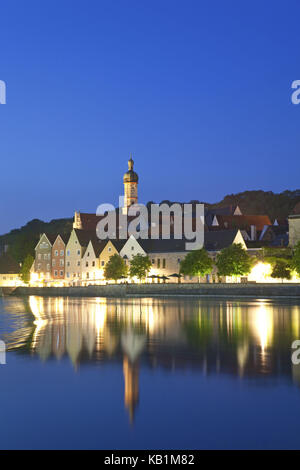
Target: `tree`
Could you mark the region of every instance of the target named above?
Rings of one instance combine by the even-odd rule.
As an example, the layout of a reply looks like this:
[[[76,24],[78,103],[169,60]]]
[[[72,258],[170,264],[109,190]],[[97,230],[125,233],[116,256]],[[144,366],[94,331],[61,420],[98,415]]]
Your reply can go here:
[[[232,245],[221,250],[221,252],[217,254],[216,264],[218,271],[219,276],[234,276],[234,277],[246,275],[250,272],[252,265],[252,261],[247,251],[243,248],[242,244],[232,244]]]
[[[141,254],[138,254],[134,256],[133,257],[130,264],[130,277],[136,277],[140,280],[144,279],[148,274],[150,270],[152,265],[150,260],[148,256],[145,256]]]
[[[30,279],[30,271],[32,266],[34,262],[34,260],[33,256],[29,254],[25,258],[20,271],[20,276],[23,282],[25,283],[29,283]]]
[[[286,260],[280,259],[278,259],[274,265],[272,270],[271,277],[277,279],[286,279],[290,280],[291,278],[291,268],[289,264]]]
[[[107,280],[109,279],[113,279],[115,281],[122,278],[127,276],[127,272],[128,270],[126,264],[124,260],[120,255],[116,254],[113,254],[109,259],[109,260],[105,266],[104,271],[104,275]]]
[[[211,273],[213,265],[212,260],[209,256],[206,250],[203,248],[198,250],[194,250],[187,254],[180,264],[180,273],[191,276],[198,276],[200,283],[200,277],[204,276],[207,274]]]
[[[298,275],[300,275],[300,240],[296,245],[295,247],[293,256],[292,261],[292,267],[294,268]]]

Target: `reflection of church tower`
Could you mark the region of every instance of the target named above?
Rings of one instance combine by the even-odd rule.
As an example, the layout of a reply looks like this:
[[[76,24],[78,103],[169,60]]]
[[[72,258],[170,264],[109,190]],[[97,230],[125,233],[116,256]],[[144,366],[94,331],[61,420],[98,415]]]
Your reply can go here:
[[[133,422],[135,410],[138,403],[139,397],[139,367],[137,363],[133,364],[130,361],[127,356],[124,356],[123,365],[123,369],[125,385],[125,392],[124,397],[125,405],[129,412],[130,420],[131,424]]]
[[[131,330],[123,333],[121,338],[122,348],[124,352],[123,369],[125,385],[125,407],[129,410],[130,420],[131,424],[133,422],[135,409],[139,398],[139,372],[138,359],[144,349],[146,340],[145,336],[136,334]]]
[[[123,182],[124,180],[124,206],[125,210],[133,204],[137,204],[138,200],[138,196],[137,192],[138,186],[138,175],[133,170],[134,162],[132,158],[132,156],[130,156],[130,158],[128,162],[128,170],[124,175]]]

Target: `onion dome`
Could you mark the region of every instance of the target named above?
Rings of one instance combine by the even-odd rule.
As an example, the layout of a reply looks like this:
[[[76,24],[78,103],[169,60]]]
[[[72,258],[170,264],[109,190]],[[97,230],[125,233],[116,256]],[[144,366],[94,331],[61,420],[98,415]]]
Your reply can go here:
[[[137,173],[133,171],[134,162],[131,156],[128,162],[128,170],[124,175],[123,179],[124,183],[126,183],[133,182],[138,183],[138,177]]]

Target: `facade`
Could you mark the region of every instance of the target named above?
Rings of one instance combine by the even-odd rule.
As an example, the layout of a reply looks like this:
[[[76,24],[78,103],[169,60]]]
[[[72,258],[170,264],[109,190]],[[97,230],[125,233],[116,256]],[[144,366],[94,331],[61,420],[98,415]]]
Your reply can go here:
[[[294,215],[290,215],[288,219],[289,227],[289,242],[290,246],[295,246],[300,240],[300,214],[296,214]]]
[[[121,249],[122,249],[126,242],[126,240],[108,240],[104,247],[99,256],[99,265],[101,272],[102,275],[104,275],[104,269],[106,264],[109,260],[112,255],[116,254],[120,254]]]
[[[57,237],[53,235],[46,234],[42,234],[38,243],[35,248],[35,261],[34,270],[37,275],[37,281],[43,281],[47,282],[51,280],[52,268],[51,269],[52,255],[52,247]]]
[[[51,275],[52,279],[62,282],[65,278],[65,262],[66,246],[66,242],[62,236],[58,235],[52,246],[51,271],[52,269]]]
[[[108,242],[107,241],[91,240],[88,245],[82,258],[82,267],[81,272],[82,284],[84,285],[101,283],[104,281],[103,270],[104,269],[100,269],[100,255],[104,249]]]
[[[89,243],[91,238],[95,237],[95,234],[91,232],[86,232],[82,230],[73,229],[70,236],[69,240],[66,246],[65,269],[65,280],[67,285],[81,285],[82,271],[82,258]]]

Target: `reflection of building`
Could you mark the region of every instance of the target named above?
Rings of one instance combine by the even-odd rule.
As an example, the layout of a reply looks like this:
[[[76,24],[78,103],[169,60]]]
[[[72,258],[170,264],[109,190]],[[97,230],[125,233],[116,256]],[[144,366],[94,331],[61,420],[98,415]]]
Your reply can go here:
[[[132,421],[139,398],[139,371],[143,368],[158,368],[176,371],[193,369],[208,376],[220,373],[259,380],[262,376],[269,379],[281,375],[298,381],[299,374],[291,365],[291,343],[300,336],[300,307],[282,302],[275,304],[271,301],[256,300],[242,301],[234,301],[202,299],[116,299],[94,298],[83,299],[30,297],[29,303],[34,319],[33,328],[26,327],[6,335],[5,342],[16,347],[23,347],[24,343],[30,339],[30,351],[38,355],[44,362],[51,357],[62,360],[66,356],[70,358],[75,369],[88,363],[93,363],[114,361],[119,364],[121,374],[123,367],[125,405]],[[24,306],[18,310],[24,313]]]
[[[130,422],[132,423],[134,419],[134,415],[135,411],[139,398],[139,368],[138,364],[132,364],[128,358],[124,355],[123,364],[123,368],[125,387],[124,393],[124,397],[125,405],[128,410],[130,418]]]

